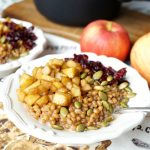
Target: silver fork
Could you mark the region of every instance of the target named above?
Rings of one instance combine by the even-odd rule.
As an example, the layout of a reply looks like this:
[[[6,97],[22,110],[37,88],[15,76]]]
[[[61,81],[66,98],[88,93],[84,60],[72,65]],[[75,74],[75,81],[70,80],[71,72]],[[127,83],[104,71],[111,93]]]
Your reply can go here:
[[[114,110],[114,113],[117,114],[122,113],[126,113],[139,112],[143,112],[150,113],[150,107],[130,107],[128,108],[118,108]]]

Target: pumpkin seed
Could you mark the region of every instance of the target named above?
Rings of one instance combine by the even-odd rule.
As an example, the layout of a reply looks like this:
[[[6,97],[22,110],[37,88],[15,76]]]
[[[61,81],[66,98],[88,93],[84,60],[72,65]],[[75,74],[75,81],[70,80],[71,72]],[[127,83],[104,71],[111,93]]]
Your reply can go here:
[[[105,109],[112,113],[113,112],[113,108],[112,108],[111,104],[110,104],[106,101],[102,101],[102,103]]]
[[[126,103],[122,102],[120,102],[120,106],[123,108],[127,108],[128,106]]]
[[[85,125],[84,124],[80,124],[76,127],[76,131],[79,132],[83,132],[85,129]]]
[[[64,107],[62,107],[61,106],[60,113],[62,117],[66,117],[68,113],[68,109]]]
[[[121,90],[121,89],[125,89],[129,84],[128,82],[124,82],[120,84],[118,88]]]
[[[83,79],[87,76],[87,72],[85,72],[81,74],[80,77],[82,79]]]
[[[132,89],[130,87],[126,87],[125,90],[128,92],[132,92]]]
[[[108,97],[107,94],[101,91],[98,92],[100,93],[98,93],[100,98],[104,101],[107,101]]]
[[[90,109],[88,110],[87,111],[87,116],[89,116],[94,112],[92,111],[94,110]]]
[[[93,74],[93,78],[94,80],[98,80],[102,77],[103,73],[102,71],[98,71]]]
[[[122,101],[122,102],[127,103],[129,100],[129,98],[124,98]]]
[[[101,124],[101,127],[107,127],[109,124],[109,122],[105,121],[104,120]]]
[[[127,98],[132,98],[136,96],[136,93],[131,92],[127,94]]]
[[[6,38],[7,37],[3,36],[0,38],[0,43],[4,44],[3,43],[5,42]]]
[[[110,116],[106,118],[105,121],[108,122],[112,122],[110,121],[114,120],[113,116]]]
[[[82,105],[80,102],[76,101],[74,104],[75,107],[79,109],[80,107],[81,109]]]
[[[88,130],[97,130],[99,128],[92,126],[87,127]]]
[[[99,85],[95,86],[94,87],[95,90],[99,90],[102,91],[106,89],[102,86],[97,86]]]
[[[63,130],[64,128],[62,126],[58,125],[51,125],[51,127],[57,130]]]
[[[107,78],[108,83],[109,82],[113,80],[113,78],[110,74]]]
[[[102,81],[101,84],[103,86],[107,85],[108,83],[108,81]]]
[[[95,81],[94,84],[95,86],[99,86],[100,84],[100,82],[99,81]]]
[[[90,79],[87,81],[89,84],[93,84],[94,82],[94,80],[92,79]]]

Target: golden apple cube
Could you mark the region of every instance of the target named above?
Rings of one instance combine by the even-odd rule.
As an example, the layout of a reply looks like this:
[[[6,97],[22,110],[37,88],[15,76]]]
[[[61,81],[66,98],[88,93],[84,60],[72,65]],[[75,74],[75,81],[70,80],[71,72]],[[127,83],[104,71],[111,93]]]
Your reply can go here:
[[[66,64],[69,68],[73,68],[77,67],[77,63],[76,62],[72,60],[68,60],[66,63]]]
[[[71,94],[74,96],[72,97],[77,97],[81,96],[81,92],[80,87],[72,87],[71,92]]]
[[[67,82],[66,87],[68,90],[72,90],[71,89],[73,85],[72,82]]]
[[[67,63],[68,62],[64,62],[62,66],[60,67],[63,69],[64,69],[68,68]]]
[[[35,67],[32,71],[32,76],[36,78],[37,70],[38,72],[39,67]]]
[[[67,93],[57,92],[54,94],[53,101],[56,105],[63,106],[69,106],[69,105],[71,102],[71,95]]]
[[[42,73],[46,75],[49,75],[51,72],[51,70],[49,66],[45,66],[42,70]]]
[[[35,80],[35,78],[25,73],[22,75],[21,74],[20,81],[20,88],[23,90],[32,84]]]
[[[41,80],[40,82],[42,86],[46,89],[50,89],[51,86],[51,82],[45,80]]]
[[[56,92],[58,89],[53,85],[51,85],[50,91],[52,92]]]
[[[77,75],[77,71],[76,68],[65,68],[67,69],[62,69],[62,72],[67,76],[70,78],[72,78],[76,76]]]
[[[38,91],[38,87],[40,84],[40,80],[39,80],[35,82],[29,86],[25,89],[24,90],[25,93],[28,94],[36,94],[40,91]]]
[[[61,67],[64,61],[62,60],[64,59],[59,59],[53,58],[55,59],[51,59],[49,62],[49,66],[54,66],[52,65],[57,66],[59,67],[60,65]]]
[[[84,79],[82,79],[81,82],[81,87],[85,86],[87,83],[88,82]]]
[[[41,107],[49,102],[49,98],[48,95],[44,95],[46,96],[43,96],[36,101],[36,105],[37,104]]]
[[[84,84],[86,85],[82,86],[82,91],[86,91],[84,92],[91,90],[93,88],[88,84]]]
[[[77,85],[81,84],[80,83],[80,77],[74,77],[72,80],[73,83]]]
[[[38,94],[30,94],[32,95],[28,95],[26,96],[24,101],[29,105],[32,106],[34,103],[35,105],[35,103],[40,97],[40,95]]]
[[[69,91],[64,87],[60,88],[56,91],[60,92],[65,93]]]
[[[17,89],[18,100],[22,102],[24,102],[24,101],[26,94],[22,91],[20,90],[22,89]]]
[[[66,63],[66,66],[70,68],[76,68],[79,72],[82,71],[82,65],[81,67],[80,63],[78,63],[72,60],[68,60]]]
[[[32,72],[32,74],[35,78],[40,79],[42,74],[43,74],[43,70],[42,72],[43,68],[44,67],[35,67]]]
[[[58,89],[63,87],[63,84],[61,82],[57,81],[53,82],[53,85]]]
[[[63,76],[65,76],[63,73],[59,72],[58,71],[55,75],[55,78],[61,80]]]
[[[67,77],[63,76],[61,82],[65,85],[69,82],[71,82],[71,79]]]
[[[39,79],[49,81],[53,81],[56,80],[52,77],[48,75],[42,74],[39,78]]]

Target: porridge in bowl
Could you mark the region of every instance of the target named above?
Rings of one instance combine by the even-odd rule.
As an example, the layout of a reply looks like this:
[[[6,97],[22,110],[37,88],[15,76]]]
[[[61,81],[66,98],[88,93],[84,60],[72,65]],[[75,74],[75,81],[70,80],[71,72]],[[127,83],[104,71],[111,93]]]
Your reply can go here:
[[[130,98],[134,97],[136,95],[130,87],[130,83],[125,79],[126,72],[125,67],[117,71],[110,67],[105,67],[101,62],[97,61],[89,61],[87,55],[77,55],[75,54],[73,58],[58,59],[54,58],[49,60],[45,66],[35,67],[32,72],[32,74],[23,73],[20,77],[20,86],[17,90],[18,98],[21,102],[25,103],[29,111],[35,119],[39,120],[43,123],[49,123],[52,128],[60,130],[67,130],[81,132],[88,130],[95,130],[108,125],[114,119],[112,114],[115,108],[120,107],[128,107],[127,104]]]

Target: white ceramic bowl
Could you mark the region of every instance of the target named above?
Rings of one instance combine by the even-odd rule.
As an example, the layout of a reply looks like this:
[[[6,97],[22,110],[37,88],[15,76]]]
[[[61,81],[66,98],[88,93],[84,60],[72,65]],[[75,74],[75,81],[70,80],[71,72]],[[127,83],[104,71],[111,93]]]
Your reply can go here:
[[[1,99],[3,99],[5,110],[9,117],[16,125],[19,128],[23,131],[38,138],[55,143],[59,143],[71,145],[76,145],[89,144],[96,143],[103,140],[115,138],[127,131],[131,129],[141,122],[144,118],[146,114],[141,112],[131,113],[122,114],[117,116],[115,120],[112,122],[110,126],[101,128],[100,130],[86,131],[81,133],[65,131],[59,131],[51,128],[50,126],[41,124],[41,123],[34,119],[32,117],[28,112],[23,103],[19,102],[16,94],[16,89],[19,88],[19,78],[22,73],[26,72],[30,74],[35,66],[40,66],[45,65],[48,60],[54,58],[61,58],[72,57],[74,54],[58,54],[54,55],[48,55],[38,59],[30,62],[18,69],[16,73],[8,77],[4,82],[3,86],[3,90]],[[143,107],[150,106],[150,94],[147,82],[139,75],[137,71],[118,60],[114,58],[109,58],[105,56],[98,56],[92,53],[84,53],[88,55],[90,60],[100,61],[106,66],[111,66],[115,69],[118,70],[124,67],[127,68],[127,72],[126,76],[128,81],[131,83],[131,87],[133,91],[137,93],[137,96],[133,98],[129,101],[129,107]]]
[[[20,66],[23,64],[25,64],[29,61],[35,58],[41,53],[42,53],[46,44],[46,40],[42,31],[42,30],[36,27],[34,27],[33,33],[37,36],[37,40],[35,41],[36,45],[34,48],[29,51],[29,54],[23,57],[21,57],[15,60],[10,61],[4,64],[0,64],[0,78],[5,77],[7,75],[8,75],[13,72]],[[27,28],[32,26],[32,24],[28,22],[15,19],[10,19],[14,22],[18,24],[22,24],[23,26],[27,27]],[[5,21],[5,19],[4,18],[0,18],[0,21]]]

